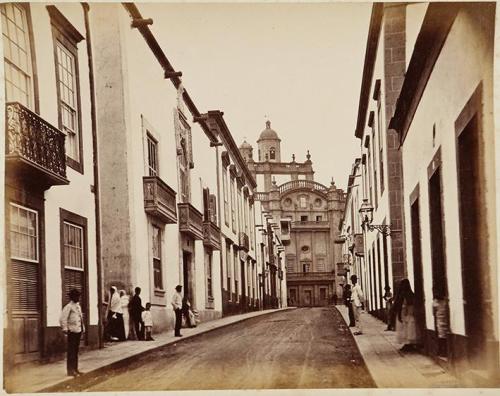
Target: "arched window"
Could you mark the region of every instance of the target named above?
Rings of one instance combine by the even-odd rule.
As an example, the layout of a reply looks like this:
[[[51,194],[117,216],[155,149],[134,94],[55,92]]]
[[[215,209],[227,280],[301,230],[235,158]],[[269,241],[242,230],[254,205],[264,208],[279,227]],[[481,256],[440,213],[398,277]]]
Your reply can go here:
[[[270,150],[270,159],[272,160],[276,159],[276,152],[274,147],[271,147]]]
[[[258,159],[260,163],[261,160],[261,151],[259,148],[258,153]]]

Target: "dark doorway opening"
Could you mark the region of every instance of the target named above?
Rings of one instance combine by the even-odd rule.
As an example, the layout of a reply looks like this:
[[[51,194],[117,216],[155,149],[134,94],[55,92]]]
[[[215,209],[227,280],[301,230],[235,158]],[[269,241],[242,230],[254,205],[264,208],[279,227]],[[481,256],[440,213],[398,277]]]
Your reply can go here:
[[[445,334],[449,326],[447,278],[446,274],[446,270],[443,229],[444,217],[442,206],[442,192],[441,169],[438,167],[429,179],[429,193],[431,240],[431,252],[433,285],[433,297],[438,308],[435,314],[435,328],[438,338],[438,356],[447,357],[447,338]]]
[[[194,305],[194,301],[193,301],[191,281],[192,281],[191,272],[191,262],[192,254],[186,251],[183,251],[183,296],[189,300],[192,306]]]
[[[486,312],[486,302],[489,289],[488,285],[489,281],[484,266],[487,265],[485,247],[481,234],[486,229],[484,207],[481,203],[481,196],[484,192],[481,181],[483,173],[480,160],[480,142],[478,116],[474,115],[457,138],[457,152],[459,207],[461,257],[462,282],[464,307],[465,331],[467,338],[467,352],[469,361],[477,367],[486,367],[486,360],[484,356],[486,349],[486,341],[488,336],[486,328],[487,317]]]
[[[422,337],[425,335],[426,327],[425,300],[422,263],[421,248],[421,239],[420,216],[419,199],[417,198],[411,205],[411,230],[412,246],[413,268],[415,300],[415,316],[418,334]]]

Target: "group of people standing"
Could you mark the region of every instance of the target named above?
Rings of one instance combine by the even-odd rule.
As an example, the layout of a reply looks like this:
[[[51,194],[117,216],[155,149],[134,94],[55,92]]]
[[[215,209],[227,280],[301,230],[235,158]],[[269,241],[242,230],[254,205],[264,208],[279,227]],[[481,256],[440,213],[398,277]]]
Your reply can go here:
[[[408,279],[404,279],[399,282],[394,299],[390,287],[386,285],[384,294],[382,297],[386,304],[387,331],[396,331],[397,342],[403,344],[401,351],[405,352],[418,350],[421,344],[421,339],[422,335],[419,333],[415,318],[415,296]],[[357,282],[357,275],[352,275],[350,279],[352,284],[347,284],[344,288],[343,303],[347,306],[349,314],[349,327],[355,327],[353,335],[358,335],[362,334],[361,324],[359,319],[361,310],[364,309],[364,296],[361,288]]]
[[[118,292],[116,286],[111,286],[106,314],[105,339],[109,341],[124,341],[129,338],[140,340],[152,341],[153,320],[151,310],[151,305],[148,301],[143,308],[141,297],[141,288],[136,286],[134,295],[130,300],[123,289]],[[79,301],[81,293],[76,289],[72,289],[69,293],[70,302],[63,307],[60,317],[61,330],[67,339],[67,375],[77,377],[82,374],[78,369],[78,356],[80,341],[85,329],[82,311]],[[184,313],[186,327],[196,327],[197,321],[188,299],[181,294],[182,286],[177,284],[171,302],[175,315],[175,321],[174,336],[182,337],[180,332],[183,322],[182,318]],[[132,330],[129,335],[129,326]]]
[[[108,341],[124,341],[129,338],[131,339],[151,341],[154,339],[151,336],[153,324],[151,310],[150,312],[151,304],[148,302],[144,308],[142,305],[142,301],[140,297],[141,288],[136,286],[134,295],[130,300],[123,289],[119,293],[115,286],[111,286],[106,315],[105,339]],[[132,330],[131,335],[128,329]]]

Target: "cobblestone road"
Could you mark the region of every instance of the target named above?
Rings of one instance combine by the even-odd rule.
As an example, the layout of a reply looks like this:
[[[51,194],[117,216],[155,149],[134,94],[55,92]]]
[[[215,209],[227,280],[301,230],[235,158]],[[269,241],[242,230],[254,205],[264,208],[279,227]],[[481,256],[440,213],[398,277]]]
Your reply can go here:
[[[130,391],[232,389],[336,388],[367,387],[375,386],[351,335],[339,313],[331,308],[303,308],[258,317],[162,348],[143,356],[121,368],[102,371],[67,391]]]

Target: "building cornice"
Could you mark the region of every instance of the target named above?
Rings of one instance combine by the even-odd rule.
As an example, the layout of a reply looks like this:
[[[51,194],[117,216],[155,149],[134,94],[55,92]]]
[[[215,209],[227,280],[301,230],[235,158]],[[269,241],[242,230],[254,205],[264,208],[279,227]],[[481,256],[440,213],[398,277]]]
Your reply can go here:
[[[217,133],[226,147],[230,155],[241,171],[248,185],[255,189],[257,185],[243,157],[240,152],[238,147],[223,117],[223,112],[216,110],[211,110],[201,116],[209,120],[213,120],[216,124]]]
[[[373,73],[381,28],[383,15],[383,3],[373,3],[372,10],[365,54],[360,96],[358,108],[358,115],[355,133],[355,137],[362,138],[365,126],[366,114],[370,97],[371,84],[373,76]]]

